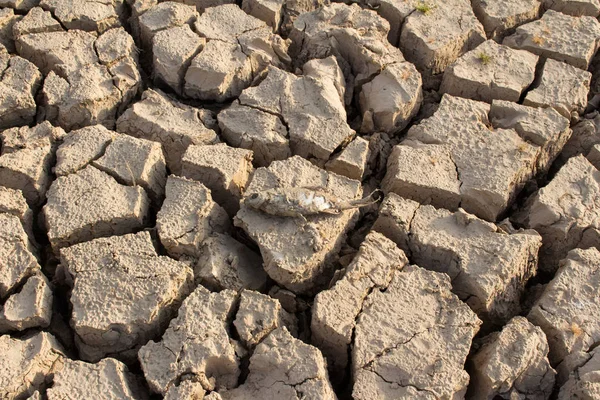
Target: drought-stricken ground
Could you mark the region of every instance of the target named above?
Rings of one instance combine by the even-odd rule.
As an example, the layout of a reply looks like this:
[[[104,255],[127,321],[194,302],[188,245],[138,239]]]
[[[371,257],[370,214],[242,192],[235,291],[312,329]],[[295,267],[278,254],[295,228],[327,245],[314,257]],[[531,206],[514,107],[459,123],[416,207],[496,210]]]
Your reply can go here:
[[[408,399],[600,399],[600,54],[600,0],[365,0],[344,2],[283,0],[0,0],[0,399],[4,399],[341,400]],[[338,210],[301,215],[282,206],[281,195],[294,196],[315,196],[309,206]],[[381,200],[360,208],[345,206],[370,194]]]

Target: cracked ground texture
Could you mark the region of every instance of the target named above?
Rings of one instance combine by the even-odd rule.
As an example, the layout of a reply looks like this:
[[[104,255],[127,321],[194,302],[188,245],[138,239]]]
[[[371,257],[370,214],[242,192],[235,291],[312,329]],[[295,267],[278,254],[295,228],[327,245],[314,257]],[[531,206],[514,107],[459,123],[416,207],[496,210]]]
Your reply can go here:
[[[600,399],[600,274],[600,54],[600,0],[361,0],[349,2],[325,0],[0,0],[0,399],[332,400],[417,399]]]

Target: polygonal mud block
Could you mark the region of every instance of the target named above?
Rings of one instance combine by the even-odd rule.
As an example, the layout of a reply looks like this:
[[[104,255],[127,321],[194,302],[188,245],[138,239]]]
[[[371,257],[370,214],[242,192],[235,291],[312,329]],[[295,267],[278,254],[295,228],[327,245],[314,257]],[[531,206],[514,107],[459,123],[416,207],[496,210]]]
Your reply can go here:
[[[297,336],[297,322],[296,317],[284,310],[278,300],[272,298],[266,295],[250,290],[243,290],[240,294],[239,307],[233,324],[241,341],[247,349],[252,349],[261,342],[274,330],[285,326],[294,336]]]
[[[22,16],[16,15],[12,9],[8,8],[0,8],[0,45],[3,45],[7,51],[12,53],[15,51],[15,47],[13,29],[14,25],[20,20],[21,20]]]
[[[580,155],[568,160],[554,177],[549,184],[541,189],[528,200],[523,213],[514,217],[518,222],[539,232],[544,240],[540,253],[540,270],[552,273],[556,270],[559,261],[565,257],[570,250],[575,248],[600,247],[600,228],[598,218],[600,211],[599,203],[600,195],[600,173],[584,156]]]
[[[9,400],[21,399],[33,394],[37,390],[43,390],[51,383],[53,374],[60,370],[66,358],[62,347],[55,337],[46,332],[33,333],[19,339],[13,338],[8,335],[0,336],[0,350],[3,354],[11,356],[5,358],[2,369],[0,369],[0,397]]]
[[[556,372],[550,365],[548,358],[548,344],[543,330],[539,327],[532,324],[524,317],[515,317],[506,324],[501,331],[489,335],[482,339],[483,344],[469,360],[471,376],[471,391],[473,398],[489,398],[508,399],[521,396],[540,399],[548,399],[553,391]]]
[[[173,174],[181,174],[181,160],[189,145],[215,144],[220,140],[214,130],[207,128],[205,121],[205,110],[200,109],[186,105],[168,97],[162,92],[149,89],[142,94],[141,100],[125,111],[117,121],[117,131],[137,137],[146,139],[161,143],[168,168]]]
[[[47,194],[48,201],[43,210],[45,223],[53,250],[57,253],[60,248],[102,237],[129,233],[144,227],[148,214],[150,203],[148,196],[140,186],[130,187],[119,184],[114,178],[92,166],[88,166],[76,173],[60,177],[53,183]]]
[[[220,392],[222,400],[231,400],[243,398],[262,398],[312,398],[326,400],[334,400],[336,396],[330,383],[328,377],[325,360],[318,349],[295,338],[284,328],[278,328],[269,334],[256,348],[250,358],[249,375],[243,384],[236,389]]]
[[[558,396],[558,400],[583,399],[592,399],[598,396],[600,389],[600,349],[596,348],[587,354],[582,363],[571,373],[568,380],[560,389]]]
[[[583,113],[587,104],[587,95],[589,91],[592,75],[591,73],[562,62],[549,59],[544,64],[539,85],[527,94],[523,102],[524,105],[536,107],[552,107],[565,117],[570,119],[572,113]]]
[[[41,205],[45,200],[46,192],[51,182],[51,171],[56,149],[65,134],[63,129],[54,127],[46,121],[31,128],[26,127],[8,129],[0,132],[0,139],[2,143],[2,149],[0,155],[0,185],[8,188],[21,190],[29,205],[33,207]]]
[[[549,358],[552,365],[557,365],[571,354],[590,351],[600,339],[600,323],[596,317],[600,311],[600,306],[597,300],[597,292],[596,288],[599,283],[600,252],[594,248],[584,250],[578,249],[570,251],[565,259],[561,261],[560,266],[554,278],[546,287],[542,295],[536,302],[527,317],[532,323],[542,328],[547,337],[550,348]]]
[[[0,7],[12,8],[16,10],[23,11],[27,11],[38,4],[40,0],[0,0]]]
[[[37,33],[61,31],[64,30],[60,22],[55,19],[50,11],[45,11],[39,7],[34,7],[19,21],[13,26],[14,37],[17,38],[24,35]]]
[[[104,153],[107,147],[115,137],[116,133],[107,129],[102,125],[94,125],[69,132],[64,138],[56,153],[56,163],[54,167],[54,172],[58,177],[74,173],[84,168],[93,161],[101,157]]]
[[[452,151],[448,145],[427,145],[420,142],[407,140],[400,145],[394,147],[390,156],[387,168],[387,173],[382,183],[382,189],[387,193],[394,193],[406,198],[412,199],[424,204],[431,204],[437,207],[441,207],[451,210],[456,210],[461,204],[460,182],[457,167],[452,158]]]
[[[474,0],[472,4],[474,12],[483,25],[488,38],[499,42],[508,34],[512,33],[516,27],[525,23],[529,22],[538,18],[540,11],[541,4],[539,0],[500,0],[496,1]]]
[[[600,13],[600,1],[596,0],[544,0],[543,2],[545,9],[550,9],[574,16],[581,16],[585,15],[597,18]]]
[[[575,67],[585,70],[589,67],[591,60],[598,49],[598,41],[600,37],[600,22],[594,18],[589,16],[579,17],[574,17],[549,9],[540,19],[521,26],[516,29],[516,33],[505,38],[503,43],[514,48],[526,50],[543,57],[565,62]]]
[[[255,108],[243,106],[235,101],[229,108],[225,109],[218,114],[219,127],[224,138],[231,146],[252,150],[256,165],[266,167],[274,160],[284,160],[291,156],[287,128],[278,116]]]
[[[465,53],[485,41],[486,36],[483,27],[477,19],[471,7],[470,2],[462,0],[451,0],[449,1],[437,2],[427,11],[417,9],[405,19],[400,38],[400,47],[407,60],[411,61],[423,75],[424,82],[426,87],[432,87],[434,81],[432,77],[443,72],[448,66]]]
[[[41,271],[35,255],[35,250],[26,233],[18,217],[7,213],[0,213],[0,256],[3,261],[0,265],[0,299],[4,299],[11,294],[31,276]]]
[[[187,264],[157,254],[148,232],[98,239],[61,249],[60,275],[71,288],[70,301],[72,308],[71,322],[80,356],[86,361],[97,361],[108,355],[119,355],[126,358],[136,355],[138,348],[149,340],[157,337],[166,327],[169,321],[176,313],[177,307],[193,287],[193,272]]]
[[[242,0],[242,9],[248,14],[263,21],[272,28],[274,32],[278,32],[283,18],[285,2],[281,0]]]
[[[583,119],[577,123],[574,124],[572,128],[572,134],[557,159],[558,166],[564,165],[570,158],[581,154],[585,155],[589,153],[593,146],[600,143],[600,114],[593,119]]]
[[[390,64],[378,75],[369,82],[364,84],[360,93],[360,107],[363,114],[367,112],[371,112],[375,130],[391,133],[398,132],[405,128],[412,119],[418,112],[423,99],[421,74],[417,70],[413,64],[406,62]]]
[[[4,303],[0,308],[0,332],[5,332],[14,330],[21,331],[33,327],[45,328],[49,326],[52,318],[52,306],[53,296],[50,284],[45,276],[40,271],[38,273],[28,278],[18,293],[14,294],[6,299]]]
[[[55,374],[52,387],[47,390],[47,400],[56,400],[68,398],[81,400],[97,396],[102,392],[102,397],[129,400],[139,400],[146,399],[148,395],[139,377],[129,372],[127,366],[120,361],[110,358],[106,358],[95,364],[86,363],[82,361],[66,360],[62,369]]]
[[[491,107],[487,104],[445,94],[438,109],[433,116],[410,128],[404,143],[418,150],[404,148],[395,152],[388,160],[388,171],[383,183],[384,190],[392,190],[419,201],[431,200],[434,205],[456,210],[457,204],[457,183],[460,196],[460,206],[469,212],[490,221],[495,221],[504,214],[525,184],[537,175],[547,172],[552,160],[550,156],[558,153],[569,136],[570,130],[555,121],[557,117],[551,113],[537,114],[533,111],[523,112],[526,108],[510,111],[511,119],[502,119],[496,126],[490,118]],[[554,129],[543,136],[534,133],[534,128],[522,127],[526,122],[533,124],[541,122]],[[444,181],[442,198],[435,195],[440,193],[440,176],[431,176],[431,172],[440,173]],[[402,162],[402,158],[418,162],[416,171],[412,166]],[[420,153],[432,153],[428,158],[420,157]],[[434,145],[438,149],[426,150]],[[543,117],[539,122],[534,120]]]
[[[166,197],[161,209],[157,215],[156,227],[161,242],[170,256],[179,258],[185,255],[197,258],[201,254],[200,247],[205,239],[214,233],[226,233],[230,231],[231,225],[229,217],[223,208],[213,201],[210,190],[201,183],[172,175],[167,178],[166,189]]]
[[[348,362],[349,347],[351,346],[357,318],[361,311],[368,294],[374,290],[387,288],[395,271],[400,270],[409,262],[403,252],[391,241],[379,233],[371,232],[366,237],[343,277],[334,284],[330,289],[322,291],[315,297],[312,313],[311,327],[312,343],[320,349],[326,357],[331,371],[344,371]],[[343,377],[333,376],[337,380]]]
[[[240,373],[238,357],[228,333],[228,327],[235,311],[236,293],[227,289],[218,293],[212,293],[199,285],[185,300],[179,309],[177,317],[171,321],[167,330],[159,341],[150,341],[139,350],[138,357],[145,377],[152,391],[164,395],[170,386],[177,382],[183,374],[188,374],[201,384],[204,390],[218,390],[236,387]]]
[[[144,139],[136,138],[126,135],[117,135],[107,147],[103,155],[98,159],[92,161],[92,165],[114,177],[118,181],[130,186],[141,185],[156,205],[163,199],[167,177],[165,161],[160,143]]]
[[[165,84],[179,94],[183,94],[184,76],[191,61],[196,54],[204,47],[206,40],[197,34],[187,25],[184,25],[163,30],[158,32],[153,36],[152,43],[153,63],[154,79],[156,83]]]
[[[531,84],[534,80],[538,57],[526,51],[512,49],[507,46],[500,45],[492,40],[488,40],[462,56],[445,70],[440,92],[490,103],[495,99],[518,102],[522,94]]]
[[[202,386],[201,383],[189,380],[182,380],[178,385],[174,384],[169,387],[163,399],[166,400],[191,400],[204,399],[211,400],[205,397],[205,391]],[[215,392],[211,392],[211,394],[218,394]],[[218,398],[214,400],[219,400]]]
[[[145,50],[151,52],[152,50],[152,41],[155,34],[160,31],[171,28],[186,25],[190,25],[195,22],[199,15],[194,6],[192,6],[171,1],[163,2],[151,7],[138,18],[137,26],[139,27],[140,42]]]
[[[537,272],[537,254],[543,240],[534,230],[522,230],[508,234],[497,226],[466,213],[461,209],[454,213],[427,205],[420,205],[414,201],[393,197],[384,201],[383,208],[374,228],[396,241],[398,245],[412,255],[412,259],[418,265],[428,269],[448,274],[452,281],[453,291],[473,309],[489,328],[507,321],[520,312],[521,297],[524,292],[527,281]]]
[[[472,340],[479,329],[481,322],[473,312],[451,292],[450,280],[447,275],[430,271],[412,265],[394,273],[390,283],[385,289],[378,288],[368,295],[356,323],[352,353],[353,399],[394,398],[417,398],[423,390],[431,394],[432,398],[460,398],[464,396],[470,377],[464,369],[464,364],[470,349]]]
[[[248,180],[253,169],[252,164],[252,151],[230,147],[225,144],[210,145],[194,145],[187,148],[182,160],[182,176],[200,182],[210,189],[216,202],[223,206],[230,215],[234,215],[239,208],[239,202],[247,185]]]
[[[199,257],[195,267],[196,278],[205,286],[214,291],[229,289],[236,291],[246,289],[262,291],[267,287],[267,276],[262,267],[262,260],[260,256],[246,246],[227,235],[221,234],[214,234],[204,240],[199,250]]]
[[[361,181],[365,172],[369,158],[369,142],[361,137],[356,137],[353,141],[344,148],[341,152],[326,163],[325,168],[329,171],[342,175],[355,180]]]
[[[20,220],[23,227],[33,242],[33,212],[29,207],[21,191],[7,188],[0,186],[0,213],[5,213],[17,216]]]
[[[84,0],[42,0],[39,5],[44,9],[52,12],[55,17],[68,29],[88,31],[102,33],[109,29],[120,26],[120,18],[125,10],[124,0],[106,0],[102,1]]]
[[[326,214],[307,216],[305,222],[300,218],[275,216],[248,207],[242,202],[240,210],[234,219],[234,224],[242,228],[259,246],[264,262],[264,268],[268,275],[279,284],[295,292],[304,292],[312,290],[329,281],[330,261],[336,257],[348,231],[353,227],[359,212],[355,209],[345,210],[336,215]],[[322,170],[300,157],[295,156],[283,161],[275,161],[267,168],[258,168],[254,173],[250,184],[246,190],[246,194],[259,193],[268,190],[283,191],[292,187],[305,187],[311,190],[319,190],[343,200],[356,199],[361,193],[360,182]]]
[[[328,77],[318,80],[308,76],[298,76],[276,68],[270,67],[266,78],[258,86],[249,88],[243,91],[239,99],[240,104],[276,115],[287,128],[292,153],[307,158],[315,158],[323,163],[328,160],[333,152],[341,145],[345,143],[354,135],[354,131],[348,126],[346,110],[337,90],[335,77]]]
[[[0,87],[0,129],[11,128],[9,127],[28,125],[33,123],[37,112],[35,98],[41,82],[42,76],[36,66],[28,61],[18,56],[10,56],[9,54],[0,52],[0,68],[1,72]]]
[[[202,100],[222,102],[236,97],[257,78],[261,76],[269,65],[277,67],[282,67],[290,61],[287,51],[287,43],[269,29],[264,22],[247,14],[234,4],[227,4],[209,8],[198,18],[194,25],[196,32],[206,38],[208,42],[201,52],[193,59],[185,75],[185,95]]]

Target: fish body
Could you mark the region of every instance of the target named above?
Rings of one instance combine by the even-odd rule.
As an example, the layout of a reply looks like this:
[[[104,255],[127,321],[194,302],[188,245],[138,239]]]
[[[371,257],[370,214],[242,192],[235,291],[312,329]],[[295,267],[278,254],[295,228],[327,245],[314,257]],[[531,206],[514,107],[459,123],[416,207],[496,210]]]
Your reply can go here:
[[[340,199],[335,196],[319,190],[313,190],[305,188],[288,188],[284,189],[273,189],[249,194],[243,201],[245,205],[271,215],[277,216],[300,217],[325,213],[328,214],[338,214],[347,209],[357,208],[376,202],[371,199],[373,193],[365,198],[356,200],[345,201]]]

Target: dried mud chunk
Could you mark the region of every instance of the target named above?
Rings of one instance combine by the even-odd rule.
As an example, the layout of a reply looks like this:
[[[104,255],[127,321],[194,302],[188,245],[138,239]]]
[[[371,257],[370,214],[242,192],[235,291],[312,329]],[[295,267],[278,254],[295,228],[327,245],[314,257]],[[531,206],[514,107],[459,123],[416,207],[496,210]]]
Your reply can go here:
[[[223,206],[231,215],[235,214],[239,208],[239,203],[252,171],[252,152],[244,149],[238,149],[222,144],[210,145],[195,145],[188,147],[182,160],[182,176],[201,182],[210,189],[216,202]]]
[[[536,107],[552,107],[565,117],[570,119],[572,113],[583,113],[587,104],[587,95],[589,91],[592,75],[591,73],[561,62],[549,59],[545,62],[542,73],[540,84],[526,95],[523,104]]]
[[[234,220],[234,224],[244,229],[259,246],[264,262],[264,268],[268,275],[279,284],[293,291],[303,292],[313,289],[320,284],[328,267],[328,263],[337,255],[348,230],[352,228],[359,212],[355,209],[346,210],[337,215],[328,215],[308,216],[306,224],[298,218],[274,216],[250,208],[242,204],[241,208]],[[343,200],[353,199],[361,195],[360,182],[325,171],[298,156],[294,156],[284,161],[275,161],[267,168],[258,168],[255,172],[246,192],[251,193],[274,189],[283,190],[292,187],[306,187],[334,195]]]
[[[52,248],[57,252],[60,248],[96,238],[128,233],[144,227],[150,204],[148,197],[141,187],[130,187],[119,184],[114,178],[92,166],[89,166],[76,173],[61,177],[56,180],[48,192],[48,201],[44,208],[45,223]]]
[[[181,160],[189,145],[213,144],[219,141],[216,132],[211,129],[207,128],[203,120],[203,110],[185,105],[168,97],[164,93],[150,89],[144,92],[140,101],[134,104],[117,120],[117,131],[161,143],[164,152],[167,165],[172,174],[181,174]]]
[[[29,236],[30,240],[33,240],[33,212],[29,207],[21,191],[19,190],[11,189],[0,186],[0,213],[5,213],[17,216],[20,220],[23,227]]]
[[[503,43],[511,47],[529,51],[540,56],[568,63],[575,67],[585,70],[589,67],[591,60],[598,49],[598,41],[600,37],[600,22],[594,18],[586,16],[582,17],[575,17],[551,10],[547,10],[541,19],[528,23],[517,28],[516,33],[505,38]]]
[[[163,199],[167,177],[165,161],[160,143],[144,139],[136,138],[126,135],[117,135],[115,139],[107,146],[103,156],[96,160],[92,161],[92,165],[114,177],[118,181],[130,186],[140,185],[145,190],[156,205]]]
[[[588,160],[596,169],[600,169],[600,144],[597,144],[593,146],[592,147],[586,156]]]
[[[95,362],[107,355],[118,354],[125,357],[134,356],[140,346],[159,335],[176,312],[176,307],[191,290],[193,282],[193,272],[187,264],[156,254],[148,232],[97,239],[61,250],[61,272],[67,284],[72,287],[70,302],[72,306],[71,325],[75,332],[77,346],[82,359]]]
[[[183,94],[184,77],[188,66],[195,55],[204,47],[206,40],[197,35],[187,24],[182,26],[175,27],[160,31],[155,34],[152,40],[154,79],[156,83],[161,83],[165,84],[179,94]]]
[[[171,385],[167,391],[163,399],[166,400],[206,400],[209,399],[203,395],[205,395],[205,391],[200,383],[195,381],[188,380],[184,380],[178,385]]]
[[[42,0],[39,5],[44,9],[52,12],[61,23],[64,26],[68,29],[88,31],[102,33],[107,30],[121,25],[119,18],[124,11],[124,0]]]
[[[234,102],[230,107],[222,111],[218,115],[219,126],[222,134],[226,141],[232,146],[252,150],[255,163],[259,166],[267,167],[274,160],[285,160],[291,156],[287,129],[278,116],[253,108],[240,105],[239,102]]]
[[[362,113],[371,112],[376,131],[393,132],[398,132],[405,128],[412,119],[418,112],[423,99],[421,75],[412,63],[404,62],[387,65],[384,70],[369,82],[363,85],[360,94],[360,106]]]
[[[523,317],[515,317],[499,332],[491,334],[483,339],[484,344],[470,360],[472,367],[471,376],[472,380],[470,388],[473,398],[498,399],[509,399],[523,396],[527,398],[543,400],[549,398],[553,390],[556,372],[550,365],[547,356],[549,351],[546,337],[541,328],[533,325]]]
[[[518,102],[523,91],[528,88],[534,80],[538,57],[526,51],[516,50],[498,44],[492,40],[488,40],[474,49],[466,53],[445,70],[440,92],[490,103],[495,99]]]
[[[177,318],[173,319],[159,342],[151,341],[140,349],[138,356],[146,379],[152,391],[162,394],[166,393],[170,386],[185,376],[199,382],[205,390],[219,390],[236,386],[239,374],[239,361],[227,331],[229,322],[233,317],[236,293],[228,290],[213,294],[203,287],[199,286],[185,300],[179,309]]]
[[[98,57],[94,49],[94,43],[97,37],[92,34],[84,31],[75,30],[66,32],[62,31],[26,34],[17,38],[16,43],[17,51],[21,57],[25,58],[35,64],[45,76],[53,71],[61,77],[66,79],[70,74],[89,64],[93,64],[98,62]]]
[[[543,239],[543,243],[540,253],[540,269],[549,272],[554,272],[558,266],[558,262],[566,256],[569,250],[579,247],[583,248],[595,246],[600,248],[600,228],[598,219],[600,215],[600,173],[584,156],[580,155],[570,159],[559,171],[548,185],[542,188],[528,200],[522,219],[515,218],[529,228],[534,229],[540,233]]]
[[[406,141],[399,145],[394,147],[388,161],[386,176],[382,182],[382,188],[387,193],[394,193],[407,198],[413,199],[424,204],[431,204],[436,207],[441,207],[451,210],[456,210],[460,206],[461,198],[460,188],[461,184],[457,171],[457,167],[453,161],[451,149],[446,145],[428,145],[415,141]]]
[[[27,11],[33,7],[35,7],[39,2],[39,0],[0,0],[0,7],[7,7],[12,8],[16,10],[23,11]]]
[[[16,216],[5,213],[0,213],[0,259],[4,260],[0,266],[0,299],[3,299],[12,292],[30,276],[40,271],[40,266],[35,256],[35,250],[28,237],[21,223],[20,219]]]
[[[337,80],[333,77],[318,80],[309,76],[298,76],[270,66],[266,79],[257,86],[244,90],[239,99],[240,104],[276,115],[288,129],[290,145],[293,154],[308,158],[315,158],[322,162],[327,161],[335,150],[353,137],[354,132],[346,122],[347,116],[344,104],[340,99],[336,86]]]
[[[113,83],[113,77],[105,66],[96,64],[89,64],[71,73],[66,80],[52,72],[46,77],[42,91],[46,118],[51,122],[68,130],[77,129],[91,125],[101,124],[110,129],[114,128],[117,112],[122,100],[122,93]]]
[[[474,14],[469,1],[463,0],[437,1],[427,13],[416,10],[406,18],[402,30],[400,40],[400,47],[406,59],[414,63],[421,73],[425,74],[424,79],[427,83],[428,77],[441,73],[460,56],[484,42],[486,38],[484,30]]]
[[[499,41],[509,34],[518,26],[538,18],[540,11],[541,4],[539,0],[499,0],[497,1],[475,0],[472,3],[473,9],[477,17],[483,24],[487,37],[494,40]]]
[[[272,27],[274,32],[278,31],[282,21],[284,10],[285,1],[279,0],[242,0],[242,9],[248,14],[265,22],[268,26]]]
[[[264,290],[267,284],[267,276],[262,267],[262,260],[260,256],[241,243],[229,236],[222,234],[215,234],[205,239],[200,248],[200,255],[195,268],[196,277],[200,279],[203,285],[214,291],[228,289],[239,291],[243,289],[258,290]]]
[[[13,189],[21,190],[29,205],[33,207],[41,205],[45,199],[47,190],[51,182],[51,171],[55,155],[56,147],[65,134],[64,130],[52,126],[49,122],[46,121],[31,128],[27,127],[13,128],[0,132],[0,139],[2,143],[2,149],[0,155],[0,186]]]
[[[20,339],[14,339],[7,335],[0,336],[0,351],[6,356],[0,371],[0,397],[9,400],[25,398],[38,390],[45,388],[51,382],[51,376],[61,369],[65,358],[62,347],[56,339],[51,334],[44,332],[33,334]]]
[[[56,153],[57,160],[54,169],[54,173],[58,176],[62,176],[74,173],[84,168],[94,160],[100,158],[116,135],[114,132],[109,130],[101,125],[94,125],[70,132],[66,135]]]
[[[222,233],[230,232],[231,223],[227,214],[224,209],[213,201],[210,190],[201,183],[172,175],[167,178],[166,189],[166,197],[161,209],[158,213],[156,225],[160,240],[169,255],[176,258],[186,255],[193,257],[199,257],[201,243],[215,232]]]
[[[7,51],[13,53],[15,50],[14,36],[13,32],[13,28],[16,23],[22,19],[22,16],[16,15],[12,9],[8,8],[0,8],[0,45],[3,45]]]
[[[600,308],[597,299],[597,288],[600,283],[600,253],[597,249],[591,248],[586,250],[578,249],[570,251],[565,259],[561,261],[560,266],[554,278],[546,287],[543,293],[534,305],[527,317],[533,324],[540,326],[547,336],[550,348],[549,359],[553,365],[557,365],[570,354],[581,351],[586,352],[590,350],[600,338],[600,325],[597,318]]]
[[[434,398],[459,398],[465,395],[470,377],[463,367],[470,348],[472,339],[478,331],[481,323],[475,314],[450,291],[450,281],[446,275],[425,270],[415,266],[406,266],[402,272],[396,271],[386,290],[375,290],[367,298],[356,324],[354,347],[352,351],[352,369],[354,378],[353,399],[417,397],[424,391]]]
[[[242,342],[247,348],[251,349],[260,343],[273,331],[284,326],[295,336],[297,335],[297,322],[295,317],[283,309],[279,301],[268,296],[251,290],[243,290],[240,295],[240,304],[233,324]]]
[[[494,127],[506,129],[514,129],[524,139],[540,147],[541,152],[538,157],[537,166],[537,171],[545,171],[560,154],[571,135],[569,120],[563,116],[557,111],[551,108],[539,108],[529,107],[508,101],[494,100],[490,109],[489,118]]]
[[[347,177],[356,180],[361,181],[366,170],[370,152],[369,149],[369,142],[361,137],[357,137],[337,155],[329,161],[327,162],[325,166],[327,170]]]
[[[525,184],[539,173],[545,173],[550,166],[548,162],[543,164],[542,160],[547,159],[549,144],[564,143],[568,136],[569,130],[557,130],[549,133],[546,141],[533,140],[527,135],[522,135],[522,130],[517,127],[503,128],[512,124],[496,126],[488,119],[491,108],[488,104],[452,96],[445,94],[435,114],[409,129],[406,140],[418,141],[427,145],[445,145],[454,164],[457,178],[460,183],[460,206],[469,212],[489,221],[496,221],[512,203]],[[422,175],[429,169],[426,168],[418,174],[423,183],[432,180]],[[432,193],[438,191],[437,186],[427,187],[427,192]],[[388,163],[397,163],[397,158],[389,158]],[[420,191],[422,196],[425,188]]]
[[[140,40],[143,46],[147,51],[151,51],[153,37],[158,32],[166,29],[192,24],[200,16],[193,6],[170,1],[157,4],[144,13],[139,17],[138,22],[140,36]]]
[[[63,31],[62,25],[55,19],[49,11],[46,11],[39,7],[34,7],[24,17],[13,26],[13,33],[15,38],[18,38],[24,35],[31,34],[48,32]],[[0,0],[0,4],[3,2]]]
[[[558,396],[558,400],[582,399],[593,399],[598,397],[600,393],[600,351],[597,347],[587,355],[587,360],[581,365],[570,375],[569,379],[560,389]]]
[[[408,262],[404,253],[391,241],[379,233],[371,231],[361,245],[358,252],[346,270],[344,276],[329,289],[321,292],[315,297],[312,313],[311,327],[312,341],[323,353],[327,359],[331,370],[336,371],[344,370],[348,362],[349,349],[356,324],[356,320],[362,310],[363,304],[369,293],[374,290],[387,288],[395,271],[401,270]]]
[[[38,273],[27,280],[19,292],[9,297],[0,309],[0,331],[6,332],[12,330],[22,331],[26,329],[36,327],[45,328],[50,324],[52,316],[52,303],[53,297],[49,282],[43,274]]]
[[[495,225],[468,214],[461,209],[454,213],[429,206],[420,206],[414,202],[393,196],[383,202],[381,215],[373,228],[395,239],[399,246],[412,254],[412,259],[419,265],[425,268],[448,274],[452,282],[454,292],[474,310],[487,326],[507,321],[520,311],[520,300],[528,279],[534,275],[537,269],[537,254],[541,244],[541,237],[533,230],[518,231],[514,233],[508,234]],[[500,258],[499,254],[506,254]]]
[[[235,389],[218,393],[223,400],[280,398],[291,399],[298,398],[309,399],[332,400],[336,398],[328,378],[325,360],[318,349],[295,338],[284,328],[278,328],[269,334],[256,348],[250,360],[249,374],[244,384]]]
[[[68,398],[75,400],[81,400],[100,397],[108,399],[141,400],[148,397],[138,377],[130,373],[126,365],[119,361],[108,357],[95,364],[90,364],[82,361],[66,360],[62,369],[53,377],[53,385],[47,392],[47,400],[56,400]]]
[[[37,112],[35,98],[38,89],[41,82],[42,76],[36,66],[30,62],[18,56],[12,56],[0,53],[0,129],[10,128],[16,126],[28,125],[33,123]]]
[[[597,0],[545,0],[543,1],[545,9],[550,9],[561,12],[568,15],[579,16],[585,15],[597,18],[600,13],[600,2]]]

